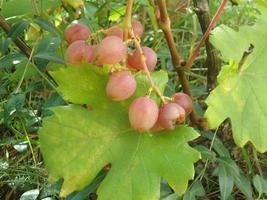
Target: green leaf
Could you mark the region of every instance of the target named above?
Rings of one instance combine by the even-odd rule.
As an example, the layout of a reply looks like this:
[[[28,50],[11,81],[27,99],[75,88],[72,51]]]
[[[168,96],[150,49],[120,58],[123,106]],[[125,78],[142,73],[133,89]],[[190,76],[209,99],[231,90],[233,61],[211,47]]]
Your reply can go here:
[[[72,105],[73,106],[58,107],[53,109],[55,115],[44,120],[43,127],[40,131],[40,142],[41,148],[47,168],[50,173],[50,178],[56,180],[62,177],[64,178],[64,182],[61,195],[65,195],[75,190],[80,190],[86,185],[91,182],[96,175],[107,163],[111,163],[112,167],[109,173],[100,186],[98,191],[100,199],[159,199],[160,179],[162,177],[166,179],[174,190],[179,194],[183,193],[187,186],[188,179],[192,179],[194,173],[193,162],[199,159],[199,154],[187,145],[187,141],[191,140],[197,137],[197,133],[189,127],[181,126],[171,133],[151,134],[140,134],[130,129],[126,110],[122,113],[108,112],[102,109],[90,111],[80,107]]]
[[[80,104],[89,104],[93,106],[105,106],[103,105],[99,105],[99,99],[105,100],[106,102],[110,102],[110,100],[106,98],[105,89],[106,83],[108,79],[107,74],[109,72],[102,71],[92,65],[82,65],[76,66],[74,65],[67,68],[61,68],[60,70],[51,72],[50,73],[59,85],[59,89],[64,95],[65,99],[73,103]],[[148,80],[144,73],[140,72],[136,77],[137,83],[137,89],[131,100],[126,102],[127,106],[132,99],[137,97],[146,95],[150,87]],[[155,83],[162,92],[165,88],[168,81],[168,77],[165,71],[152,72],[152,77]],[[151,95],[153,99],[158,99],[153,91]],[[93,96],[98,96],[98,99],[90,98]],[[74,81],[75,79],[75,84],[69,84]],[[102,93],[99,91],[103,91]]]
[[[262,195],[264,192],[267,196],[267,181],[262,177],[258,175],[255,175],[253,178],[253,183],[258,192],[259,192],[259,196],[263,196]]]
[[[15,38],[22,36],[26,28],[27,29],[29,25],[29,22],[23,20],[19,22],[12,26],[12,27],[8,35],[10,37],[13,39],[17,39]]]
[[[201,197],[205,195],[205,191],[201,182],[202,181],[198,181],[194,182],[191,186],[190,190],[189,191],[188,189],[183,198],[183,200],[195,200],[197,196],[198,197]]]
[[[41,28],[49,32],[58,36],[60,36],[60,32],[59,31],[50,21],[43,19],[39,17],[35,19],[34,22],[38,24]]]
[[[233,189],[234,183],[233,177],[229,174],[228,174],[226,169],[224,165],[220,163],[219,168],[218,174],[219,178],[219,182],[221,198],[223,200],[227,200],[230,196]]]
[[[210,40],[216,48],[220,50],[223,56],[227,60],[234,60],[234,61],[223,67],[218,78],[219,85],[210,95],[207,100],[208,108],[205,114],[209,122],[210,128],[215,128],[228,117],[231,119],[234,140],[238,146],[242,147],[249,141],[251,141],[259,152],[263,152],[267,151],[267,143],[265,139],[267,136],[267,123],[265,123],[267,119],[267,103],[266,99],[267,89],[266,85],[267,79],[267,67],[263,67],[267,65],[266,55],[267,53],[267,9],[263,8],[261,10],[262,14],[255,25],[251,26],[246,26],[240,27],[239,32],[233,30],[224,26],[222,26],[214,30]],[[238,62],[240,61],[244,51],[250,46],[251,43],[255,46],[253,53],[249,55],[241,69],[238,69]]]
[[[61,40],[60,39],[59,37],[46,37],[39,43],[36,50],[36,54],[34,55],[35,59],[35,61],[38,67],[43,68],[48,64],[50,60],[59,63],[64,63],[63,59],[59,56],[58,56],[56,52],[60,45]]]
[[[47,53],[46,52],[42,53],[39,53],[35,55],[34,54],[34,58],[36,58],[43,59],[48,61],[52,61],[56,63],[65,64],[65,60],[61,57],[57,55],[51,53]]]
[[[229,176],[231,176],[234,181],[235,184],[239,189],[246,197],[248,199],[252,199],[252,189],[251,185],[249,181],[242,172],[233,160],[227,157],[219,157],[221,158],[217,158],[217,160],[219,163],[219,165],[223,165]]]
[[[198,137],[197,132],[192,128],[182,125],[178,126],[174,131],[155,133],[149,133],[141,134],[135,131],[131,128],[129,123],[127,106],[129,102],[114,102],[107,98],[105,94],[105,88],[108,73],[107,70],[88,65],[72,66],[51,73],[59,85],[59,89],[68,100],[77,103],[90,105],[88,109],[78,105],[61,106],[52,108],[54,115],[44,119],[43,126],[39,131],[41,151],[47,168],[50,174],[50,180],[55,181],[64,177],[64,183],[62,188],[61,195],[66,195],[74,191],[81,190],[92,181],[99,172],[106,164],[111,163],[112,167],[108,174],[100,185],[97,192],[99,200],[112,199],[135,200],[159,199],[160,195],[160,186],[161,178],[167,181],[174,191],[178,194],[184,193],[187,187],[188,180],[193,178],[194,174],[194,168],[193,163],[199,159],[200,154],[186,143]],[[155,83],[162,83],[162,81],[155,79]],[[161,71],[154,74],[160,73],[165,74]]]
[[[31,15],[35,14],[35,12],[32,5],[32,2],[28,0],[7,0],[9,1],[4,0],[3,2],[2,0],[2,7],[1,14],[6,17],[12,17],[22,15]],[[61,0],[47,0],[45,1],[36,1],[36,5],[40,12],[41,10],[46,11],[46,9],[53,9],[60,5],[61,4]]]
[[[0,59],[0,69],[3,68],[7,69],[24,61],[28,59],[27,58],[24,54],[18,53],[9,53],[9,54],[5,56]]]

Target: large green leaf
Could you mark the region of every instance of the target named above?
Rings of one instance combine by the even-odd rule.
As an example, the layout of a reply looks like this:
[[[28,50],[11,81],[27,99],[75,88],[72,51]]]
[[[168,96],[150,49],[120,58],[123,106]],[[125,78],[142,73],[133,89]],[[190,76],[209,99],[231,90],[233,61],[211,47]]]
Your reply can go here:
[[[2,7],[1,14],[6,17],[10,17],[22,15],[31,15],[35,14],[35,9],[34,11],[32,1],[26,0],[3,0],[2,2],[1,0]],[[44,1],[36,1],[36,6],[40,12],[41,11],[46,12],[47,9],[53,9],[59,6],[60,6],[61,2],[60,0],[48,0]]]
[[[194,168],[193,163],[197,161],[200,156],[198,152],[190,147],[187,142],[194,139],[199,135],[191,128],[184,125],[178,126],[175,130],[170,132],[151,133],[139,134],[130,127],[127,108],[128,102],[123,103],[110,101],[105,94],[105,85],[107,81],[107,71],[89,65],[77,67],[71,66],[52,73],[52,75],[59,85],[59,89],[64,95],[66,99],[76,103],[90,105],[88,109],[78,105],[71,105],[52,108],[54,115],[44,119],[43,126],[40,130],[40,144],[45,163],[50,175],[50,179],[55,181],[60,178],[64,178],[64,182],[61,193],[62,195],[66,195],[75,190],[80,190],[90,183],[98,173],[106,164],[111,163],[112,167],[108,174],[98,189],[98,199],[135,200],[159,199],[160,195],[160,184],[161,178],[165,179],[178,194],[182,194],[186,190],[188,180],[193,178],[194,174]],[[155,81],[160,88],[164,88],[167,81],[163,71],[159,71],[153,75]],[[137,77],[139,92],[145,89],[142,86],[148,85],[141,81],[142,85]]]
[[[267,100],[266,102],[267,94],[267,62],[266,58],[267,52],[267,11],[265,8],[261,8],[261,15],[254,26],[244,26],[237,32],[225,26],[220,26],[214,30],[211,37],[211,41],[215,47],[221,51],[222,55],[225,60],[232,60],[229,65],[223,67],[218,78],[219,85],[211,94],[207,100],[208,108],[206,115],[211,128],[215,128],[228,117],[231,119],[233,130],[233,136],[237,145],[241,147],[245,145],[248,141],[252,142],[258,151],[263,152],[267,151],[267,144],[266,140],[267,134]],[[249,55],[241,69],[238,69],[238,64],[244,52],[251,44],[255,46],[253,53]]]

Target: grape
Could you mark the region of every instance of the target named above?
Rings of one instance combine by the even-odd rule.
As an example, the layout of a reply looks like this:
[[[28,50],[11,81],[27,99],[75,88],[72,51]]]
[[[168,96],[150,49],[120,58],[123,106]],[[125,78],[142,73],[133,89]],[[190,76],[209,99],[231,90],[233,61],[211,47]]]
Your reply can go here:
[[[117,72],[113,74],[109,77],[109,80],[106,87],[106,93],[111,99],[115,101],[119,101],[124,100],[128,98],[134,94],[136,87],[136,82],[134,78],[131,74],[131,73],[127,71],[122,71],[124,72]]]
[[[110,27],[109,29],[105,30],[105,34],[108,36],[116,36],[122,39],[123,39],[123,29],[117,25]],[[144,30],[143,26],[139,21],[135,20],[133,20],[132,23],[133,33],[134,31],[135,36],[137,36],[141,38],[143,34]],[[128,38],[131,38],[129,33]]]
[[[70,44],[66,51],[65,58],[67,62],[68,63],[72,64],[76,64],[85,63],[85,62],[90,63],[93,61],[94,57],[94,47],[93,47],[90,45],[86,44],[86,42],[82,40],[78,40]]]
[[[126,58],[127,54],[127,47],[119,37],[113,36],[106,36],[108,37],[104,38],[98,46],[97,51],[96,57],[97,61],[97,64],[115,64],[121,61]]]
[[[179,105],[184,108],[184,109],[186,113],[187,114],[191,113],[193,109],[193,105],[191,97],[184,93],[180,92],[181,93],[177,93],[173,96],[174,102],[175,103]]]
[[[141,38],[144,32],[144,30],[143,26],[140,21],[134,20],[132,22],[133,33],[134,31],[135,36],[139,37],[140,38]]]
[[[147,47],[142,47],[143,52],[146,60],[146,64],[149,71],[153,71],[154,67],[155,68],[157,61],[157,56],[156,54],[151,48]],[[137,69],[142,70],[143,68],[142,69],[141,55],[137,49],[133,52],[133,54],[132,55],[128,55],[128,66]]]
[[[116,25],[114,26],[113,26],[110,28],[106,30],[105,29],[105,34],[108,36],[116,36],[122,39],[123,41],[123,29]]]
[[[175,127],[176,123],[181,123],[185,121],[185,111],[182,107],[175,103],[167,103],[160,107],[159,111],[158,124],[165,129],[169,130],[173,130]]]
[[[72,24],[66,29],[64,34],[66,41],[70,44],[74,42],[74,41],[81,40],[87,40],[91,33],[90,29],[85,25],[80,23],[76,23],[78,24]]]
[[[156,122],[158,117],[159,111],[158,107],[154,100],[151,99],[147,97],[139,97],[133,101],[129,108],[129,118],[132,128],[140,132],[148,131],[149,130],[154,126]]]

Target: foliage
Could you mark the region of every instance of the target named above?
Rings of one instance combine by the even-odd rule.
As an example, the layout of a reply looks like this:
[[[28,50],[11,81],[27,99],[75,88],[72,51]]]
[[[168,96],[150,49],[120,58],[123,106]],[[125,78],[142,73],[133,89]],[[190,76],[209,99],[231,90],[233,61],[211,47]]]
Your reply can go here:
[[[266,77],[266,70],[263,66],[267,64],[264,55],[267,51],[264,40],[267,33],[267,29],[262,28],[267,26],[267,14],[266,9],[261,8],[261,14],[255,24],[256,25],[240,27],[238,33],[224,26],[218,27],[213,33],[211,40],[214,45],[220,50],[224,59],[232,59],[233,61],[228,65],[223,67],[218,78],[219,82],[219,86],[214,90],[207,100],[208,108],[206,115],[212,128],[216,128],[220,123],[228,117],[230,117],[233,129],[233,136],[237,145],[243,147],[249,140],[254,144],[255,148],[261,152],[267,151],[267,143],[262,139],[267,136],[265,123],[266,119],[267,106],[263,94],[267,93],[267,88],[265,87]],[[239,66],[238,63],[241,59],[245,50],[249,48],[251,43],[254,47],[253,52],[247,58],[242,66]],[[234,40],[236,44],[230,49],[228,44]]]

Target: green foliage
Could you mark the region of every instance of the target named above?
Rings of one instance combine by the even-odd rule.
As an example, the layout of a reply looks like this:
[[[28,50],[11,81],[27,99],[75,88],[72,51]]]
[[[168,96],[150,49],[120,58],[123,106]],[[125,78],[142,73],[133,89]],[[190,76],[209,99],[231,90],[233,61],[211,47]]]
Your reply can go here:
[[[267,144],[265,139],[267,135],[266,131],[267,127],[265,122],[267,119],[267,102],[264,96],[267,92],[266,81],[267,81],[266,77],[267,69],[262,66],[267,65],[265,55],[267,52],[266,44],[267,26],[267,9],[261,9],[262,13],[255,25],[251,26],[240,26],[239,33],[225,26],[221,26],[213,31],[211,38],[213,45],[220,50],[225,60],[235,60],[223,67],[218,78],[219,85],[211,94],[207,99],[208,109],[205,116],[207,117],[211,128],[215,128],[228,117],[231,119],[233,130],[233,136],[235,141],[238,146],[243,147],[248,141],[252,142],[257,150],[261,152],[267,151]],[[248,48],[252,43],[255,47],[252,53],[247,58],[243,66],[239,67],[238,64],[241,59],[243,54]]]
[[[262,176],[256,175],[253,178],[253,183],[259,194],[259,199],[263,194],[267,195],[267,182]]]
[[[166,179],[170,185],[178,194],[182,194],[186,189],[188,180],[193,178],[194,172],[193,163],[199,159],[199,153],[188,146],[187,142],[199,136],[193,129],[185,126],[179,126],[176,130],[169,132],[153,133],[140,134],[130,128],[127,109],[127,104],[114,102],[107,98],[105,94],[105,87],[107,80],[107,70],[88,65],[82,66],[70,66],[51,73],[59,85],[59,89],[67,100],[80,104],[90,104],[87,109],[74,105],[53,108],[54,115],[44,120],[43,127],[40,131],[40,142],[41,148],[47,168],[50,173],[50,179],[55,180],[60,178],[64,178],[64,182],[61,194],[66,195],[75,190],[80,190],[93,180],[96,175],[106,164],[111,163],[112,167],[107,176],[101,184],[98,191],[99,199],[159,199],[160,183],[161,178]],[[167,81],[165,80],[166,76],[157,76],[165,72],[160,72],[155,72],[154,78],[156,83],[164,89]],[[143,95],[144,88],[148,83],[144,83],[144,78],[137,78],[139,90],[137,90],[138,95]]]

